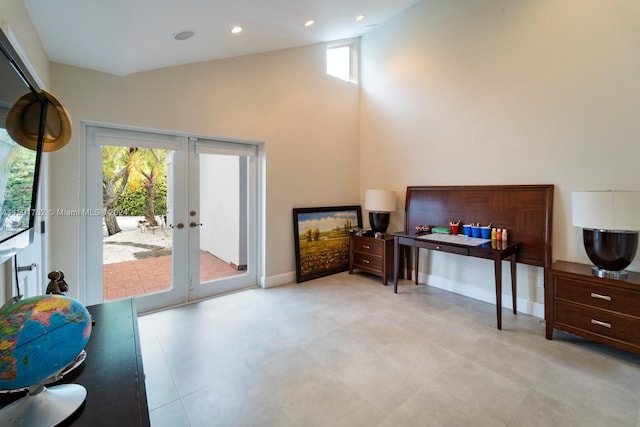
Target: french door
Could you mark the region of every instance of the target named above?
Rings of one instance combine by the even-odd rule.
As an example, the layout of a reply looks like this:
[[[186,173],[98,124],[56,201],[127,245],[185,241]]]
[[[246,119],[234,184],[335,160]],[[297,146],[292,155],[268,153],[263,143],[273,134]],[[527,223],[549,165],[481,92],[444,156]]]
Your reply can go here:
[[[86,152],[87,163],[86,198],[87,213],[96,208],[103,215],[85,215],[87,303],[133,296],[140,313],[182,304],[216,295],[258,285],[258,144],[200,138],[88,125]],[[139,155],[147,150],[153,150],[153,159],[161,163],[156,173],[155,181],[166,180],[166,207],[157,215],[145,218],[126,236],[115,234],[112,241],[104,240],[107,218],[106,197],[103,193],[106,160],[115,147],[126,147],[125,151]],[[146,251],[142,261],[127,261],[122,264],[127,271],[135,270],[142,291],[129,296],[134,285],[129,281],[110,298],[105,287],[109,277],[103,260],[106,252],[113,249],[106,243],[118,243],[116,249],[121,256],[127,245],[155,248],[161,239],[163,245],[162,250]],[[155,239],[154,244],[130,242],[145,237]],[[149,219],[157,221],[150,225]]]

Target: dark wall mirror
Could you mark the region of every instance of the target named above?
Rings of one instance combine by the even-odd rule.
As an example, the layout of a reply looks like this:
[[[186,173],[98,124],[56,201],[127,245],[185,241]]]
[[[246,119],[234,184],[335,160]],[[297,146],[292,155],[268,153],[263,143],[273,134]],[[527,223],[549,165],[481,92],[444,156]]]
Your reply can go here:
[[[31,150],[20,145],[8,135],[6,122],[7,114],[13,105],[22,97],[30,92],[39,98],[39,89],[26,67],[12,47],[6,35],[0,31],[0,110],[0,263],[4,261],[32,243],[36,216],[36,204],[39,176],[41,150]]]

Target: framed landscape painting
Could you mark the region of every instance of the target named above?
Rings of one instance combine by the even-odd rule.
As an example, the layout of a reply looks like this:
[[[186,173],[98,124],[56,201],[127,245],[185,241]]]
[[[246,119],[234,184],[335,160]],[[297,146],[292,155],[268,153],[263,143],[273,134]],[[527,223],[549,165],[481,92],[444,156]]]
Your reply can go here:
[[[349,235],[351,228],[362,228],[362,215],[360,206],[341,206],[339,207],[300,208],[293,209],[294,234],[296,263],[296,279],[297,283],[348,270],[349,266]]]

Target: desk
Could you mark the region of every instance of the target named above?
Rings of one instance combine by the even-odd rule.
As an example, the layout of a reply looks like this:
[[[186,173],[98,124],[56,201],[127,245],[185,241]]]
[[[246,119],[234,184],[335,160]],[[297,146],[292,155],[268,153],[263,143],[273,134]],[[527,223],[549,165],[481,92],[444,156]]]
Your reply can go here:
[[[59,383],[75,383],[84,386],[87,391],[87,397],[82,406],[69,418],[59,425],[64,426],[85,426],[89,427],[104,426],[150,426],[142,358],[140,348],[136,308],[132,298],[87,307],[95,322],[91,336],[85,348],[87,356],[83,364],[63,378]],[[17,393],[0,396],[0,406],[5,406],[26,393]]]
[[[392,233],[394,237],[394,293],[397,293],[400,262],[400,246],[411,247],[414,254],[414,268],[415,284],[418,285],[418,273],[419,249],[424,249],[494,260],[497,320],[497,329],[502,330],[501,308],[502,304],[502,260],[510,260],[512,293],[513,313],[517,315],[516,294],[516,274],[517,252],[519,243],[513,242],[492,241],[475,246],[464,244],[451,243],[427,240],[422,236],[414,233],[408,234]]]

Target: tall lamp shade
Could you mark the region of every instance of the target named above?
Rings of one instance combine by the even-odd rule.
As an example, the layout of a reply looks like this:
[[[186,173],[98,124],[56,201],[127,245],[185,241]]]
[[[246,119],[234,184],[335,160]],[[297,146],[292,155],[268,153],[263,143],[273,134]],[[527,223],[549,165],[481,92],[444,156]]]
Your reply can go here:
[[[628,275],[624,269],[634,260],[638,245],[638,232],[640,228],[640,191],[587,191],[572,193],[572,225],[583,228],[583,241],[588,257],[594,265],[593,272],[600,277],[623,278]]]
[[[396,195],[395,191],[370,189],[365,191],[365,195],[364,208],[369,211],[369,220],[372,231],[380,233],[385,233],[389,225],[391,212],[395,211],[396,207]]]

